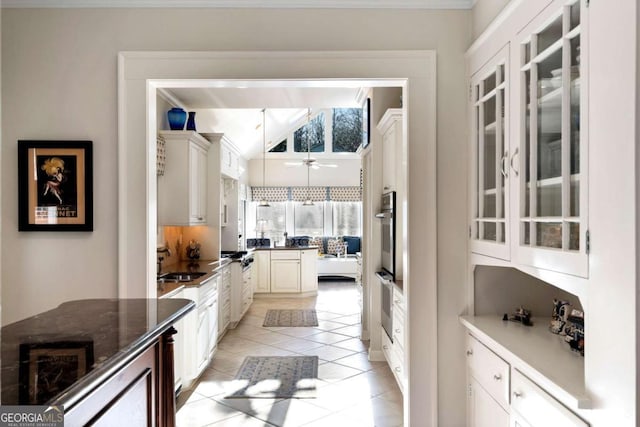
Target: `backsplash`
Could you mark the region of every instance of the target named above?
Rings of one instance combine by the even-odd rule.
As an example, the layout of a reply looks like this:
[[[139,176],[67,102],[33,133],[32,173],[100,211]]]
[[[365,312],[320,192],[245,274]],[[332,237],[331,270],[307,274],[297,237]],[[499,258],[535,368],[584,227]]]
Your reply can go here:
[[[179,261],[188,261],[186,249],[190,240],[195,240],[200,243],[200,259],[207,260],[216,260],[219,256],[219,237],[214,228],[206,226],[164,226],[158,236],[158,245],[164,246],[166,244],[172,255],[165,253],[157,254],[165,259],[163,261],[163,266],[170,265]]]

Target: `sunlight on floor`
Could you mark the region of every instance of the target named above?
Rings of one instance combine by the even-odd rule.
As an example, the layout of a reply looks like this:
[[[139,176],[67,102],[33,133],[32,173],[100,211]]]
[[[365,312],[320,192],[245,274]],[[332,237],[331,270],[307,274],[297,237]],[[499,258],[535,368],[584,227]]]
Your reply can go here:
[[[386,362],[369,362],[367,355],[368,342],[359,340],[361,329],[357,290],[353,282],[320,282],[318,297],[309,298],[256,299],[238,327],[228,332],[219,343],[214,359],[191,390],[183,391],[178,400],[177,426],[181,427],[224,426],[243,426],[329,427],[356,426],[394,427],[403,425],[403,408],[402,395]],[[317,397],[308,399],[224,398],[237,390],[247,386],[247,382],[233,379],[246,356],[286,356],[314,355],[319,357],[317,388]],[[274,309],[317,309],[319,324],[315,327],[262,327],[267,310]],[[280,384],[276,379],[259,382],[259,387],[274,390]],[[298,383],[301,389],[309,386],[306,379]]]

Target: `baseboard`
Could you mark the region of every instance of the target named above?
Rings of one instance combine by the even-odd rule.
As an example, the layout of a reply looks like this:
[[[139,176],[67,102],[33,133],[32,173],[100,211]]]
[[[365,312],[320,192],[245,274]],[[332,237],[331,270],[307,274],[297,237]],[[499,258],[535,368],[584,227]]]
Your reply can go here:
[[[368,330],[363,330],[361,334],[361,340],[365,341],[369,341],[370,339],[370,334]]]
[[[368,360],[372,361],[376,361],[377,362],[382,361],[386,361],[386,359],[382,350],[369,350]]]

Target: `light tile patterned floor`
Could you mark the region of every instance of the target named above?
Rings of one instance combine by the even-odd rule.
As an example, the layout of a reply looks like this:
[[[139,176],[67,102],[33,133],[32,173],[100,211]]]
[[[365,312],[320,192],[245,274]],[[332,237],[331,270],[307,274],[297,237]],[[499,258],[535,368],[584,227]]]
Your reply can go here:
[[[220,342],[213,360],[193,389],[183,392],[178,400],[177,423],[179,427],[227,426],[250,427],[256,426],[361,427],[394,427],[403,425],[402,397],[392,373],[385,362],[370,362],[367,357],[367,343],[360,340],[360,319],[357,290],[353,282],[320,282],[318,296],[310,298],[281,298],[257,299],[236,329],[229,330]],[[319,369],[318,396],[314,399],[224,399],[225,395],[234,387],[233,379],[245,356],[317,355],[320,359]],[[319,323],[318,327],[261,327],[267,309],[317,309]]]

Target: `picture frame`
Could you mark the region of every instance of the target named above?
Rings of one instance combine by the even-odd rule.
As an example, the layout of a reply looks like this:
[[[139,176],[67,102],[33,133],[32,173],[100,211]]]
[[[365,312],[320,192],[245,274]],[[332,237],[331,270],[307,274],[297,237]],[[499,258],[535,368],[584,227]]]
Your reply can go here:
[[[40,405],[44,404],[57,396],[87,373],[94,363],[94,344],[93,340],[87,341],[67,340],[37,343],[20,343],[19,396],[19,404]]]
[[[361,143],[363,149],[367,147],[370,142],[370,120],[371,104],[371,100],[368,96],[363,106],[363,118],[362,123],[363,127],[362,138],[362,145]]]
[[[92,141],[67,141],[19,140],[18,145],[18,213],[19,231],[93,231],[93,182]]]

